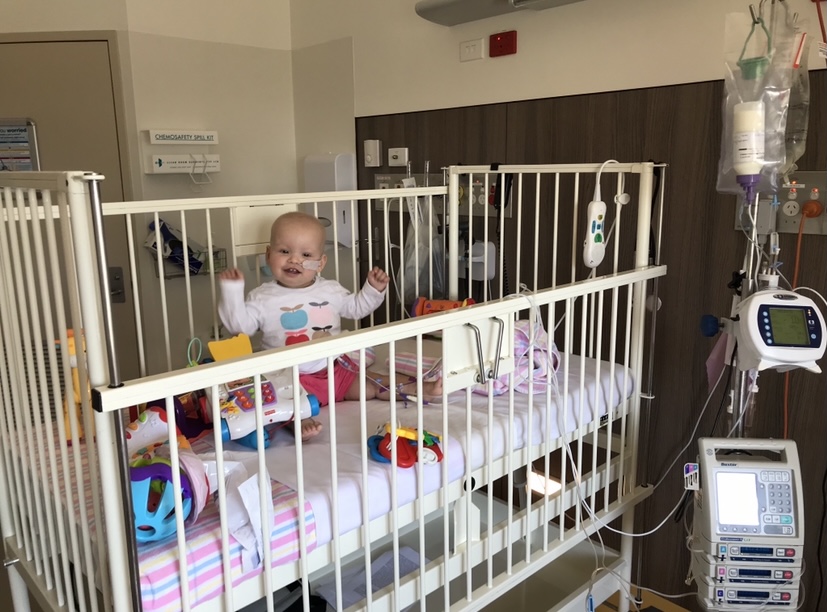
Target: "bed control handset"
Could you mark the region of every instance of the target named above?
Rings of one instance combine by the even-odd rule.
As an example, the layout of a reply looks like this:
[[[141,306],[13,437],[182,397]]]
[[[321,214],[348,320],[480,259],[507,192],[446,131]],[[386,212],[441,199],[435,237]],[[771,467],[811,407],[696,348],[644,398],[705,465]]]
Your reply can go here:
[[[583,260],[585,265],[590,268],[596,268],[603,260],[605,253],[605,231],[604,233],[606,210],[606,204],[602,201],[597,200],[590,203],[587,211],[588,221],[586,236],[584,241],[583,256]]]

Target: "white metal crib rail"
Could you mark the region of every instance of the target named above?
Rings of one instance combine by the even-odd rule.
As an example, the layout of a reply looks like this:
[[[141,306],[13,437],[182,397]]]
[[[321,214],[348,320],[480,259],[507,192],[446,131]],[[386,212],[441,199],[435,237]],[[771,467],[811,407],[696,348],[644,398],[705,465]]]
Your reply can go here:
[[[0,220],[0,312],[4,363],[0,363],[0,387],[3,407],[0,428],[4,459],[0,479],[0,513],[7,563],[19,563],[22,572],[11,571],[16,606],[24,600],[26,583],[39,595],[39,601],[49,607],[74,607],[81,610],[98,610],[98,591],[102,592],[105,609],[111,609],[111,586],[106,566],[99,566],[96,560],[106,558],[104,538],[92,539],[91,524],[103,532],[99,468],[95,445],[79,445],[81,426],[88,436],[95,432],[101,445],[112,435],[111,417],[93,423],[88,388],[108,383],[100,297],[88,184],[104,178],[90,173],[1,173],[0,178]],[[103,481],[118,482],[111,463],[103,466]],[[71,331],[79,342],[74,359],[66,349]],[[119,582],[115,586],[128,591],[129,582]],[[58,358],[55,341],[63,347]]]
[[[300,210],[331,222],[328,231],[329,262],[324,274],[354,291],[361,287],[364,265],[379,265],[394,277],[395,301],[388,300],[380,312],[383,321],[397,320],[406,317],[406,306],[416,297],[405,295],[405,269],[400,265],[399,242],[408,223],[407,207],[400,208],[399,202],[409,197],[417,200],[421,214],[430,224],[427,231],[429,244],[444,244],[448,236],[440,232],[445,206],[446,187],[395,189],[391,198],[388,190],[339,191],[333,203],[331,193],[311,193],[106,203],[102,214],[107,217],[121,217],[125,220],[132,300],[137,328],[137,376],[165,372],[187,364],[182,350],[174,351],[173,347],[185,346],[190,339],[199,337],[205,340],[222,336],[217,310],[216,276],[227,266],[243,268],[251,282],[259,283],[267,279],[252,258],[264,254],[270,235],[270,225],[278,214]],[[160,257],[150,261],[140,240],[148,234],[147,240],[163,245],[162,221],[179,231],[184,253],[195,251],[204,261],[197,274],[188,266],[171,267]],[[442,270],[434,270],[432,260],[430,272],[417,275],[413,287],[415,293],[431,296],[444,290],[433,283],[443,277]],[[354,230],[348,235],[342,235],[333,219],[342,214],[362,219],[368,235],[363,238]],[[414,257],[420,258],[419,242],[414,242]],[[368,316],[369,326],[376,322],[376,314]]]
[[[653,193],[653,164],[587,164],[545,166],[451,167],[448,187],[141,202],[98,204],[94,186],[102,177],[81,173],[0,173],[4,225],[0,229],[0,330],[8,363],[0,363],[3,410],[0,425],[4,467],[0,472],[0,516],[8,559],[19,559],[27,583],[53,608],[140,610],[141,591],[123,427],[131,407],[163,399],[172,473],[180,596],[175,609],[234,610],[262,598],[272,610],[277,590],[300,578],[306,612],[312,587],[328,572],[334,576],[336,600],[342,601],[347,571],[360,553],[369,610],[399,610],[419,600],[421,609],[479,609],[562,554],[575,549],[604,524],[622,515],[624,531],[633,531],[633,506],[649,493],[636,485],[642,392],[647,392],[643,355],[646,285],[665,273],[665,267],[648,265]],[[271,503],[261,408],[263,375],[285,369],[297,389],[300,364],[326,358],[330,374],[339,355],[353,352],[359,356],[360,399],[354,404],[333,401],[325,411],[325,444],[301,441],[299,419],[294,420],[295,451],[287,458],[295,463],[296,559],[273,567],[270,529],[262,529],[261,575],[234,587],[225,481],[218,478],[216,503],[220,519],[221,595],[204,602],[190,575],[174,397],[203,389],[209,401],[212,423],[219,424],[219,385],[254,377],[258,450],[245,451],[257,474],[259,521],[268,525]],[[264,279],[256,255],[264,252],[274,215],[297,208],[321,216],[342,212],[362,220],[362,234],[340,235],[335,222],[329,229],[331,272],[344,285],[358,290],[366,268],[378,264],[394,276],[384,308],[354,332],[226,362],[176,370],[193,358],[182,346],[222,335],[216,313],[221,249],[227,265],[239,266],[257,283]],[[367,349],[387,358],[386,387],[398,389],[404,358],[420,373],[433,358],[454,365],[457,351],[430,338],[453,329],[472,338],[467,326],[528,320],[530,361],[539,349],[541,321],[561,352],[559,381],[536,384],[532,367],[525,396],[515,397],[516,373],[506,374],[507,392],[497,399],[492,371],[503,355],[497,351],[468,364],[484,380],[480,388],[443,389],[433,406],[424,401],[426,387],[420,376],[406,402],[394,393],[382,407],[368,401]],[[377,475],[365,441],[384,412],[388,421],[441,432],[446,438],[436,486],[426,489],[423,458],[408,473],[400,468],[396,434],[392,435],[389,512],[371,516],[371,481]],[[124,218],[138,346],[115,347],[100,216]],[[593,272],[580,262],[585,210],[600,172],[613,176],[610,243],[605,262]],[[312,490],[305,487],[312,469],[331,475],[331,540],[313,550],[303,510]],[[371,555],[411,544],[417,550],[418,568],[406,576],[395,563],[392,584],[371,594]],[[340,533],[340,477],[349,469],[358,471],[358,528]],[[554,475],[562,491],[515,507],[514,488],[526,490],[519,475],[542,459],[538,474],[546,484]],[[203,250],[200,269],[170,266],[157,249],[163,242],[162,221],[179,232],[183,254]],[[631,538],[624,538],[611,573],[594,582],[595,599],[618,589],[630,576]],[[412,299],[423,295],[486,303],[423,317],[410,317]],[[482,455],[472,460],[473,439],[501,427],[503,451],[495,457],[490,439]],[[347,420],[358,419],[358,465],[342,465],[348,430]],[[67,347],[69,329],[85,343],[74,365],[65,349],[57,357],[52,339]],[[134,351],[135,379],[122,383],[117,362]],[[211,436],[219,474],[223,473],[225,444],[217,426]],[[330,449],[325,465],[306,463],[316,447]],[[501,476],[508,490],[503,504],[494,497],[493,481]],[[581,590],[557,607],[575,610]],[[630,205],[618,196],[628,191],[638,195]],[[143,241],[156,243],[154,260]],[[76,388],[81,402],[76,409],[71,390]],[[493,200],[469,197],[481,191]],[[96,387],[93,412],[89,387]],[[463,472],[448,472],[459,461]]]
[[[463,544],[459,536],[447,537],[454,525],[448,511],[455,501],[454,513],[470,515],[462,520],[472,522],[472,497],[464,491],[463,483],[490,484],[495,476],[506,476],[513,485],[513,471],[562,447],[547,425],[542,442],[517,449],[510,447],[497,459],[489,454],[478,468],[467,462],[462,480],[448,479],[448,463],[458,458],[446,448],[441,487],[434,491],[425,491],[419,478],[414,502],[396,503],[396,471],[391,470],[391,513],[377,518],[369,516],[368,449],[361,444],[362,520],[358,534],[340,534],[334,523],[331,547],[310,553],[304,524],[299,521],[300,561],[292,566],[270,567],[269,559],[264,562],[263,584],[255,589],[230,588],[224,593],[223,609],[236,609],[261,597],[271,598],[272,591],[301,577],[306,601],[310,586],[308,577],[330,562],[341,580],[343,569],[342,558],[386,536],[396,552],[400,546],[400,527],[413,522],[420,529],[421,573],[416,580],[395,574],[395,588],[377,592],[370,609],[398,610],[417,600],[424,600],[447,579],[467,577],[470,587],[473,567],[487,563],[489,575],[482,587],[468,588],[466,604],[476,610],[502,591],[502,584],[511,584],[537,571],[554,556],[576,545],[595,529],[614,519],[649,493],[635,488],[631,470],[634,465],[634,418],[639,399],[636,392],[626,401],[610,387],[608,405],[619,404],[618,410],[608,409],[605,422],[595,423],[582,416],[593,400],[583,378],[566,356],[561,365],[565,389],[556,390],[550,384],[528,404],[539,403],[570,392],[568,378],[573,377],[580,392],[575,412],[579,419],[573,431],[562,437],[578,449],[578,458],[561,455],[563,497],[556,499],[545,498],[530,508],[510,513],[504,522],[495,520],[491,491],[485,497],[488,531],[484,540]],[[469,311],[456,310],[326,339],[321,342],[259,353],[246,359],[176,371],[164,376],[126,382],[122,387],[100,389],[100,407],[105,411],[117,411],[165,396],[169,430],[174,433],[176,425],[173,397],[203,388],[212,399],[213,419],[218,422],[218,397],[220,384],[252,376],[260,387],[262,374],[276,370],[292,372],[293,385],[298,385],[298,365],[308,361],[326,357],[330,371],[338,355],[359,351],[362,364],[366,347],[385,347],[392,360],[404,344],[415,346],[419,362],[427,356],[421,350],[423,339],[437,332],[498,317],[511,317],[528,307],[545,316],[554,307],[568,319],[576,319],[576,302],[585,297],[600,300],[604,294],[625,293],[620,307],[630,315],[633,287],[664,274],[663,268],[653,267],[538,292],[529,299],[507,299],[473,307]],[[423,429],[423,418],[450,405],[467,412],[468,426],[463,435],[472,437],[470,388],[460,397],[442,397],[439,405],[430,407],[419,398],[405,411],[401,400],[391,399],[388,406],[390,423],[405,416],[405,423]],[[632,365],[633,339],[630,334],[613,349],[620,364],[603,364],[620,388],[628,388],[632,378],[640,379],[641,371]],[[358,415],[347,413],[348,405],[332,401],[329,407],[332,446],[336,444],[338,419],[359,419],[363,440],[374,430],[363,388]],[[425,559],[426,515],[441,511],[439,522],[444,538],[441,563],[429,565]],[[302,467],[314,442],[302,443],[299,420],[294,425],[298,506],[305,507]],[[260,478],[260,511],[263,518],[271,501],[265,479],[266,453],[259,449],[255,454]],[[186,558],[185,527],[180,506],[180,491],[175,492],[179,558]],[[584,443],[604,448],[614,459],[598,465],[595,454],[590,465],[583,457]],[[497,550],[508,553],[508,572],[495,580],[490,559]],[[552,519],[565,522],[567,509],[574,513],[574,526],[557,536],[549,532]],[[534,532],[538,545],[521,550],[522,558],[515,557],[517,540]],[[444,588],[434,609],[447,609],[458,602],[451,600],[454,587]],[[182,610],[190,609],[188,580],[182,572]],[[172,444],[173,484],[178,483],[177,445]],[[568,468],[591,477],[570,482],[565,475]],[[214,442],[218,459],[225,445],[216,430]],[[324,467],[338,476],[335,447],[329,465]],[[227,509],[219,492],[219,513],[225,521]],[[533,432],[532,418],[540,418],[530,409],[527,428]],[[442,413],[443,431],[448,431],[447,412]],[[119,554],[113,554],[111,571],[115,573]],[[511,441],[516,434],[510,427],[504,437]],[[270,539],[266,533],[263,550],[270,550]],[[112,535],[110,545],[114,546],[123,536]],[[332,499],[339,497],[337,484],[333,484]],[[488,411],[487,424],[492,427],[493,412]],[[549,475],[550,461],[545,460],[545,475]],[[615,426],[618,432],[616,441],[610,433]],[[515,409],[512,391],[509,410]],[[585,514],[580,499],[591,510]],[[568,430],[564,413],[562,431]],[[394,451],[391,462],[400,460]],[[260,404],[262,392],[254,394]],[[610,358],[603,352],[597,358]]]

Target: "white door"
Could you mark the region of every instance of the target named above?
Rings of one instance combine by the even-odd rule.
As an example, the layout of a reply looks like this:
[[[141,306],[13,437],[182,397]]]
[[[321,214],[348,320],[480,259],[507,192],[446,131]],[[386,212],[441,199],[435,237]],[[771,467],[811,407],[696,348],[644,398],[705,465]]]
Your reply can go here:
[[[72,170],[93,171],[106,175],[102,187],[103,202],[123,201],[125,197],[122,179],[109,41],[104,40],[57,42],[0,42],[0,117],[24,117],[33,119],[36,125],[42,170]],[[124,274],[125,302],[112,304],[122,379],[138,376],[137,359],[135,355],[136,335],[130,288],[125,225],[123,219],[106,218],[105,224],[109,267],[120,267]]]

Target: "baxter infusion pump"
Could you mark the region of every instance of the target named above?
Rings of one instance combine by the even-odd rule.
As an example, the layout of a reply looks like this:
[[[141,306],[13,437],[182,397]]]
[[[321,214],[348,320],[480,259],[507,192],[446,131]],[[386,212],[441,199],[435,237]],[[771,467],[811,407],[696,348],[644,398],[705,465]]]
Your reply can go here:
[[[796,444],[788,440],[701,438],[699,444],[700,490],[695,493],[693,542],[692,547],[692,570],[698,589],[698,600],[705,609],[716,611],[797,609],[802,568],[804,532],[801,476]]]

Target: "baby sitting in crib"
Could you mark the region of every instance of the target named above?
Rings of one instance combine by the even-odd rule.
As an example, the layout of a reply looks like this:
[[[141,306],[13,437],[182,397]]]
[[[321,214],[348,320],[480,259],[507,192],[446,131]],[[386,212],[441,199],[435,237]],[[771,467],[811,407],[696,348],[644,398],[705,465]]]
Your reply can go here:
[[[263,348],[271,349],[340,333],[340,318],[360,319],[370,314],[382,304],[389,278],[384,271],[375,266],[368,274],[367,280],[359,293],[351,293],[336,281],[322,278],[320,274],[326,263],[325,246],[325,230],[316,217],[303,213],[291,212],[279,216],[272,225],[270,242],[265,257],[274,278],[253,290],[244,300],[244,277],[239,269],[229,269],[220,274],[221,295],[219,315],[225,328],[232,333],[252,334],[261,330]],[[360,388],[357,364],[345,356],[340,356],[334,366],[334,393],[336,401],[360,399]],[[328,405],[327,359],[301,364],[300,381],[305,390],[317,397],[321,405]],[[390,399],[390,389],[382,384],[382,376],[368,371],[366,383],[366,398]],[[318,434],[323,426],[309,417],[302,420],[302,439],[307,440]],[[423,394],[431,396],[441,395],[441,381],[424,383]],[[405,391],[415,394],[415,382],[408,382],[397,387],[397,393],[405,397]]]

